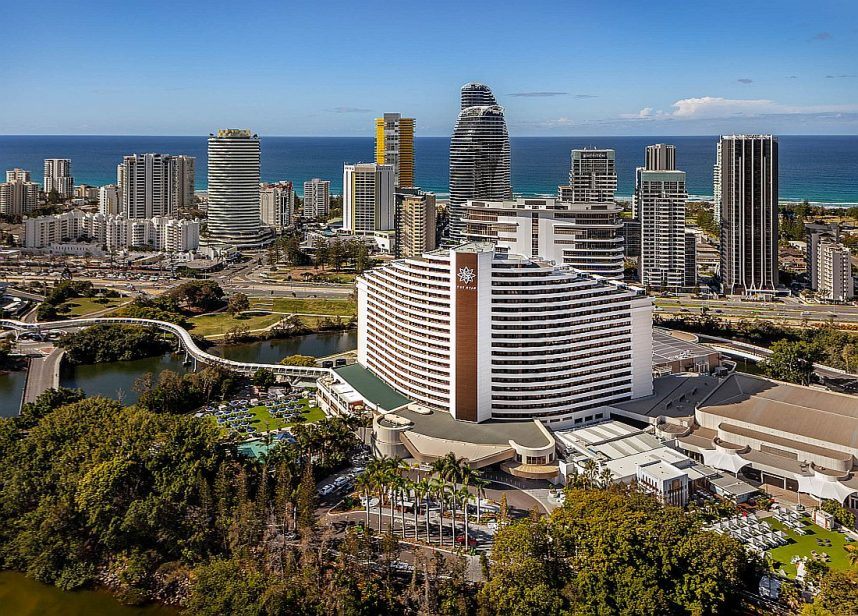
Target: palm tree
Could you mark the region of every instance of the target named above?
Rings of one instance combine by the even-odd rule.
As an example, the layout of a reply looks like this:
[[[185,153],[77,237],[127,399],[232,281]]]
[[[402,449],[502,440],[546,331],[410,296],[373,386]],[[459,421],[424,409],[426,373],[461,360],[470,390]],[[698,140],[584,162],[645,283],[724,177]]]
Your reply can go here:
[[[490,482],[482,478],[479,473],[475,472],[472,480],[476,490],[477,502],[477,519],[478,524],[481,524],[481,496],[483,499],[486,495],[486,489]]]
[[[403,533],[403,538],[407,537],[405,522],[405,501],[411,499],[411,494],[415,484],[408,476],[401,476],[399,485],[400,485],[402,497],[401,518]],[[416,511],[416,493],[415,497],[412,501],[412,507]],[[416,523],[415,525],[415,534],[416,532]]]
[[[419,540],[418,525],[417,519],[420,506],[425,500],[426,512],[425,518],[426,528],[426,536],[427,544],[429,541],[429,516],[428,497],[431,492],[431,485],[428,479],[423,478],[413,483],[413,487],[416,505],[414,511],[415,540]]]
[[[365,472],[356,478],[355,485],[358,492],[362,494],[365,500],[366,520],[366,528],[369,528],[370,491],[372,490],[372,476],[368,473]]]
[[[587,489],[593,488],[596,483],[596,479],[598,471],[598,463],[592,459],[587,459],[583,465],[584,475],[584,487]]]
[[[445,484],[444,489],[442,493],[444,498],[449,500],[451,508],[451,521],[452,545],[455,546],[456,532],[456,489],[455,484]]]
[[[464,544],[466,548],[468,547],[469,529],[469,521],[468,506],[471,494],[467,483],[463,483],[461,488],[455,492],[456,496],[461,499],[464,512]]]
[[[443,479],[437,478],[432,478],[430,482],[433,495],[439,504],[439,545],[443,547],[443,524],[444,502],[444,495],[446,483]]]

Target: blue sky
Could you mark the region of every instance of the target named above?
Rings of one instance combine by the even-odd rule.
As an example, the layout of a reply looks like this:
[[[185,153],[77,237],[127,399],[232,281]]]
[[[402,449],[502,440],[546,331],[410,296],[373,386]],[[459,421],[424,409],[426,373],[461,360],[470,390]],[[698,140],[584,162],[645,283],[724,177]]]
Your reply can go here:
[[[418,135],[449,135],[458,110],[458,88],[469,80],[490,84],[505,111],[513,135],[692,135],[731,132],[772,132],[782,134],[858,134],[858,3],[853,0],[746,1],[527,1],[340,2],[182,1],[117,2],[44,0],[7,7],[0,52],[5,74],[0,102],[0,134],[114,134],[181,135],[205,134],[219,127],[248,127],[264,135],[371,135],[374,116],[392,110],[417,118]]]

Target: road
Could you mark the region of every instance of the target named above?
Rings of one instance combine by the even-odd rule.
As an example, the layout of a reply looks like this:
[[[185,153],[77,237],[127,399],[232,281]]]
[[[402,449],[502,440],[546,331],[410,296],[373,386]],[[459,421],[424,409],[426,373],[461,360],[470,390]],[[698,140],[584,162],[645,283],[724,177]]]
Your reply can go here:
[[[58,388],[60,383],[60,368],[62,357],[66,351],[60,348],[53,348],[48,354],[41,357],[35,357],[30,360],[23,399],[23,403],[34,402],[39,395],[50,388]]]
[[[734,299],[702,299],[686,297],[653,297],[656,313],[682,315],[701,314],[704,307],[712,317],[731,319],[757,319],[778,321],[798,326],[801,322],[814,323],[827,323],[833,320],[836,323],[858,325],[858,305],[829,305],[800,303],[796,298],[787,298],[782,302],[753,302]]]

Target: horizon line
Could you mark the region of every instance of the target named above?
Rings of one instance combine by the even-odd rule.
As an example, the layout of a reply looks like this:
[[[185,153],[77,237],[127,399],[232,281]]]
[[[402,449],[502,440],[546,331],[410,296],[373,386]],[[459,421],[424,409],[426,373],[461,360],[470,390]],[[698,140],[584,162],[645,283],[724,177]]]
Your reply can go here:
[[[638,138],[653,137],[686,138],[717,137],[734,134],[770,134],[776,137],[858,137],[858,133],[843,134],[839,133],[756,133],[741,132],[735,133],[700,134],[688,135],[653,134],[627,135],[510,135],[510,138],[578,138],[582,139],[597,138]],[[94,134],[31,133],[27,134],[0,133],[0,138],[9,137],[145,137],[158,138],[171,137],[208,138],[208,135],[194,134],[134,134],[104,133]],[[374,135],[263,135],[257,132],[260,138],[306,138],[329,139],[375,139]],[[450,138],[450,135],[415,135],[414,139],[429,138]]]

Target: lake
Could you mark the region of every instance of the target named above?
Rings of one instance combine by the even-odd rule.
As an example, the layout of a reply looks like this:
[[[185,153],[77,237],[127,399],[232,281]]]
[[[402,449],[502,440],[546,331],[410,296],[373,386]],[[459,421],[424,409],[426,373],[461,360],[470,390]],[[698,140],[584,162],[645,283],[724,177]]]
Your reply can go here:
[[[142,607],[123,606],[105,590],[87,590],[67,592],[31,579],[18,572],[0,571],[0,613],[17,616],[176,616],[179,611],[164,606],[154,605]]]
[[[193,368],[182,364],[184,355],[167,353],[162,356],[119,362],[71,366],[64,363],[61,378],[61,386],[72,388],[81,388],[90,396],[100,395],[120,400],[125,404],[134,404],[139,397],[134,390],[134,383],[141,375],[150,372],[157,376],[162,370],[171,370],[181,373]],[[345,332],[325,332],[285,338],[213,347],[210,352],[238,361],[266,363],[277,363],[284,357],[295,354],[323,357],[355,349],[357,345],[357,333],[353,330]]]

